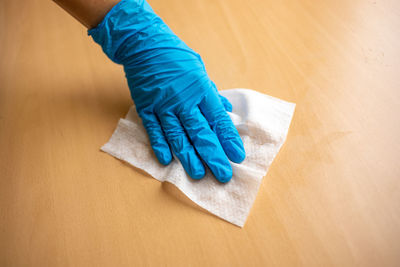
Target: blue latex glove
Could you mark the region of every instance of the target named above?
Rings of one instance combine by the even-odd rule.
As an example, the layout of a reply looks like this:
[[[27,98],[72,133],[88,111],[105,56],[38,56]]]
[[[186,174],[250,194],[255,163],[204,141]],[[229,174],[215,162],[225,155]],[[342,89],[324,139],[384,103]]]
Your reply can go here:
[[[200,56],[177,37],[144,0],[122,0],[111,10],[97,27],[88,31],[95,41],[100,44],[106,54],[115,62],[123,65],[132,97],[135,103],[137,111],[147,131],[154,152],[160,163],[166,165],[170,163],[172,159],[171,149],[181,162],[187,173],[194,179],[201,179],[205,174],[204,162],[220,182],[228,182],[232,176],[232,169],[228,158],[235,163],[241,163],[245,157],[245,153],[242,141],[230,118],[224,109],[231,111],[231,104],[219,95],[213,82],[209,79]]]

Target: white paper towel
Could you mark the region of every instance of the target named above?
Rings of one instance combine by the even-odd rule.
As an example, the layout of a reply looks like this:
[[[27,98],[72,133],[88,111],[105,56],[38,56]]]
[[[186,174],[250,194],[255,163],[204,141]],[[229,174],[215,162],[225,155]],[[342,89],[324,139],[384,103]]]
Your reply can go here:
[[[108,142],[100,149],[115,157],[127,162],[136,167],[142,169],[161,182],[169,182],[175,185],[188,197],[200,206],[219,217],[238,226],[243,227],[256,197],[262,178],[266,175],[268,168],[279,151],[285,140],[296,104],[291,103],[248,89],[232,89],[219,92],[232,103],[233,112],[229,114],[243,141],[246,153],[246,159],[240,164],[231,163],[233,170],[233,176],[231,181],[225,184],[219,183],[208,169],[205,177],[200,180],[193,180],[187,175],[176,157],[168,166],[161,165],[157,160],[152,150],[145,130],[137,113],[133,105],[124,119],[120,119],[117,128]]]

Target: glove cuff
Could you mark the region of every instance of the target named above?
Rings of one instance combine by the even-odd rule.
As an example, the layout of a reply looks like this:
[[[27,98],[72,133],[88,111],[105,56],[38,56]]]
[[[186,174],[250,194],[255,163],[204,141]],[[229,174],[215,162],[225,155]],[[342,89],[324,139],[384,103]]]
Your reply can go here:
[[[112,8],[106,15],[100,24],[94,28],[88,30],[88,35],[92,37],[94,41],[100,45],[107,56],[113,61],[119,64],[123,64],[130,59],[134,58],[137,54],[151,49],[168,48],[177,48],[193,51],[178,38],[152,9],[150,5],[144,0],[122,0]]]

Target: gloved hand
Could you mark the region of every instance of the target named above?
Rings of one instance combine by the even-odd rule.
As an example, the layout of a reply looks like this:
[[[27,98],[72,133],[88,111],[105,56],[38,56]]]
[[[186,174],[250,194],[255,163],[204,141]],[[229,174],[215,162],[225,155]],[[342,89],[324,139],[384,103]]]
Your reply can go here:
[[[166,165],[170,163],[172,159],[171,149],[180,161],[188,174],[195,179],[201,179],[205,174],[205,169],[202,161],[207,165],[220,182],[228,182],[232,176],[232,169],[228,158],[235,163],[241,163],[245,157],[245,153],[242,141],[230,118],[224,109],[231,111],[231,104],[219,95],[213,82],[209,79],[200,56],[179,39],[153,11],[147,2],[143,0],[122,0],[111,10],[97,27],[88,31],[95,41],[102,46],[104,52],[115,62],[123,65],[132,97],[135,103],[137,111],[147,131],[154,152],[160,163]]]

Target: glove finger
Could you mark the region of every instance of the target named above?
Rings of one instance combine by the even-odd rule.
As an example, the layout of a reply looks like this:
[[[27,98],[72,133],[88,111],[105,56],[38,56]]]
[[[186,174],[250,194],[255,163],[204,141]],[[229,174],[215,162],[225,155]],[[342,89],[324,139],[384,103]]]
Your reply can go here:
[[[193,179],[200,179],[204,177],[205,173],[205,169],[201,161],[192,145],[189,140],[179,120],[175,115],[171,113],[160,115],[160,120],[167,139],[174,153],[178,158],[186,171]]]
[[[172,159],[172,155],[170,149],[159,122],[157,118],[154,114],[150,113],[146,114],[141,114],[142,122],[148,134],[150,141],[151,145],[156,156],[160,163],[164,165],[168,165]]]
[[[213,130],[217,135],[220,142],[226,154],[230,160],[236,163],[242,162],[245,158],[245,152],[242,140],[238,133],[229,116],[224,109],[220,99],[214,92],[210,92],[210,93],[206,95],[199,105],[201,111],[204,115]]]
[[[228,99],[220,94],[219,93],[216,86],[214,82],[211,81],[212,86],[213,88],[220,98],[221,101],[226,111],[231,112],[232,112],[232,105]]]
[[[226,111],[231,112],[232,112],[232,105],[227,98],[219,94],[220,99]]]
[[[180,120],[197,152],[210,169],[218,181],[225,183],[229,181],[232,177],[232,167],[215,133],[211,129],[207,121],[196,105],[195,107],[188,112],[184,112],[179,115]]]

